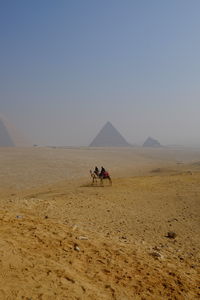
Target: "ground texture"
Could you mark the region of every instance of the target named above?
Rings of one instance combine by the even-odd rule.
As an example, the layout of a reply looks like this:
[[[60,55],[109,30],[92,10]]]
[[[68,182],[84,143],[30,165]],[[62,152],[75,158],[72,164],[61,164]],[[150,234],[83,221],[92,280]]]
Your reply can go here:
[[[159,152],[159,160],[153,152],[149,153],[134,154],[132,165],[136,159],[138,174],[131,175],[131,168],[125,160],[127,154],[130,161],[130,153],[120,153],[125,163],[117,165],[122,168],[118,177],[116,168],[114,172],[113,186],[104,181],[104,186],[96,185],[92,186],[89,178],[69,178],[56,180],[54,184],[52,175],[50,182],[46,173],[39,173],[40,185],[33,176],[23,174],[26,165],[34,165],[34,154],[23,157],[26,150],[21,151],[14,154],[0,152],[0,160],[6,157],[12,160],[13,164],[4,166],[1,174],[4,184],[0,184],[0,299],[24,299],[28,300],[43,299],[115,299],[119,300],[134,299],[150,299],[154,300],[171,299],[200,299],[200,193],[200,173],[198,161],[189,160],[187,155],[187,159],[184,163],[172,158],[171,152],[167,155]],[[43,169],[51,169],[52,161],[45,159],[43,163]],[[17,177],[11,181],[11,170],[20,176],[21,182],[20,189]],[[114,167],[118,154],[114,153],[116,157],[111,161]],[[37,162],[34,173],[42,165]],[[104,153],[104,160],[113,154]],[[58,174],[63,171],[61,167],[55,170]],[[71,151],[70,161],[65,158],[69,165],[72,157]],[[78,162],[75,166],[74,170],[78,170]],[[92,163],[87,161],[85,153],[86,164]],[[124,177],[127,169],[128,176]],[[145,170],[143,175],[141,170]]]

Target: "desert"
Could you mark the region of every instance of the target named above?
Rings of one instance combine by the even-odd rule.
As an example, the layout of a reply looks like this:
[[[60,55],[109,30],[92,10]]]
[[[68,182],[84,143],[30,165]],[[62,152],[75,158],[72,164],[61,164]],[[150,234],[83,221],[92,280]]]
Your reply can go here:
[[[10,0],[0,2],[1,41],[0,70],[0,272],[0,300],[200,300],[200,122],[200,34],[200,1],[170,1],[110,0],[42,1]]]
[[[34,148],[0,148],[0,171],[0,223],[0,244],[0,299],[27,299],[115,299],[119,300],[132,299],[199,299],[200,295],[199,287],[200,237],[200,150],[185,148],[144,148],[140,147],[124,148],[74,148],[38,147]],[[105,167],[110,173],[113,183],[111,187],[106,180],[102,187],[99,183],[92,185],[89,170],[97,165]]]

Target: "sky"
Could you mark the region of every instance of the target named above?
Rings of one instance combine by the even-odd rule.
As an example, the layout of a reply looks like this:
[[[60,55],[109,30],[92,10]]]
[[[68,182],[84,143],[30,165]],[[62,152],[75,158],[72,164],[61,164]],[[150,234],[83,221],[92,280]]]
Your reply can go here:
[[[67,146],[87,146],[107,121],[111,122],[131,144],[141,144],[150,135],[165,145],[176,144],[190,146],[200,146],[200,20],[199,16],[200,6],[199,0],[98,0],[0,0],[0,113],[4,116],[22,132],[33,144]]]

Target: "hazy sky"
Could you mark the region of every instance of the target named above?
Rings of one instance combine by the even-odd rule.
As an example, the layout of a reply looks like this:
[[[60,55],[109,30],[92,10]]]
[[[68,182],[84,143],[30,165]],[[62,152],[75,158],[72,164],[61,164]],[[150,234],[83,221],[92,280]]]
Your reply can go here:
[[[164,144],[200,145],[200,0],[192,0],[88,0],[0,0],[0,112],[28,137],[33,143],[57,145],[88,145],[108,119],[130,143],[142,143],[147,136],[153,136]]]

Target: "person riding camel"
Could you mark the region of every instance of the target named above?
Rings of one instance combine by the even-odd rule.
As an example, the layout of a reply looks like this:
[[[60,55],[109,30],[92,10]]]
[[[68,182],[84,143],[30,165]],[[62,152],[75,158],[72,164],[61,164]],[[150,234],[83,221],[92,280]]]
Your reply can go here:
[[[99,176],[99,170],[97,166],[96,165],[94,172],[96,176]]]
[[[104,167],[101,167],[101,171],[99,175],[99,177],[100,177],[104,178],[107,173]]]
[[[99,170],[97,166],[96,166],[94,170],[95,171],[90,170],[90,174],[92,178],[92,186],[95,182],[97,185],[97,180],[100,179],[100,183],[103,187],[103,179],[108,179],[110,183],[110,185],[112,185],[112,181],[110,176],[108,172],[106,171],[104,167],[101,167],[101,172],[99,172]]]

